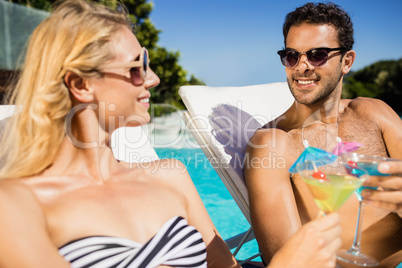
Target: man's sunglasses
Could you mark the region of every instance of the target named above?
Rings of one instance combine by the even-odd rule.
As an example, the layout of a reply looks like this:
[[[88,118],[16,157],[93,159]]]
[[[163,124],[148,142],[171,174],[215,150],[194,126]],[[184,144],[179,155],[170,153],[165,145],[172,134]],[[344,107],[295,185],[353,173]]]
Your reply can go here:
[[[149,69],[149,58],[147,49],[143,47],[141,50],[140,56],[138,60],[130,62],[124,63],[120,63],[110,64],[102,66],[102,69],[117,68],[130,68],[130,72],[131,80],[134,85],[141,85],[145,82],[148,69]]]
[[[323,47],[321,48],[314,48],[305,52],[299,52],[295,50],[291,49],[287,49],[281,50],[277,52],[279,55],[282,63],[286,68],[291,68],[298,64],[301,54],[305,54],[310,64],[314,66],[321,66],[327,62],[329,52],[334,51],[339,51],[343,52],[348,50],[342,47],[334,48],[329,48]]]

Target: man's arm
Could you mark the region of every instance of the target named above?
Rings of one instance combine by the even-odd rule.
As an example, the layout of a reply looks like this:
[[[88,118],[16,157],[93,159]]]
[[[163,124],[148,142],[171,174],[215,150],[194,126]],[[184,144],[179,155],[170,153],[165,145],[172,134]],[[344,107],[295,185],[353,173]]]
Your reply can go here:
[[[392,108],[382,101],[377,99],[367,99],[366,109],[371,111],[373,117],[375,121],[379,127],[382,133],[383,137],[388,153],[390,157],[395,158],[402,159],[402,120]]]
[[[382,101],[377,99],[365,99],[365,108],[371,112],[372,116],[382,132],[384,142],[386,146],[389,156],[393,158],[402,159],[402,120],[392,108]],[[381,187],[384,191],[365,190],[361,193],[367,204],[389,211],[397,212],[400,217],[402,217],[402,177],[398,175],[399,176],[392,176],[382,177],[372,176],[365,184],[366,186]],[[395,173],[402,174],[402,162],[385,163],[379,166],[379,171],[384,173],[397,174]]]
[[[274,129],[261,129],[256,132],[250,141],[246,152],[245,175],[246,183],[249,194],[252,225],[261,251],[265,260],[268,262],[273,256],[285,243],[301,226],[301,224],[291,183],[288,169],[291,164],[288,159],[288,146],[289,142],[286,133],[280,130]]]

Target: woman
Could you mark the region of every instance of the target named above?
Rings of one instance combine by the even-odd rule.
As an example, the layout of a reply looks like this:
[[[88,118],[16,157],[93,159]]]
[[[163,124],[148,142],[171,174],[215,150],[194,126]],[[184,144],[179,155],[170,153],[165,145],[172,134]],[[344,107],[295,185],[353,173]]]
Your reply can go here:
[[[111,11],[103,7],[80,0],[64,1],[33,33],[28,49],[23,71],[11,97],[11,103],[19,106],[18,113],[8,122],[1,149],[6,162],[0,173],[0,177],[8,180],[2,182],[0,197],[1,208],[9,217],[0,222],[2,241],[12,240],[11,245],[2,244],[0,250],[1,267],[69,267],[68,261],[74,267],[146,267],[206,267],[235,267],[239,266],[214,227],[192,182],[181,163],[175,160],[161,160],[151,168],[132,167],[116,161],[109,146],[109,135],[117,128],[123,126],[138,126],[149,122],[149,89],[159,84],[159,79],[148,66],[148,54],[132,33],[124,14]],[[270,267],[283,267],[302,263],[308,267],[330,267],[334,265],[334,251],[340,246],[338,216],[332,215],[316,221],[303,228],[273,260]],[[20,241],[24,241],[24,246],[20,248]]]

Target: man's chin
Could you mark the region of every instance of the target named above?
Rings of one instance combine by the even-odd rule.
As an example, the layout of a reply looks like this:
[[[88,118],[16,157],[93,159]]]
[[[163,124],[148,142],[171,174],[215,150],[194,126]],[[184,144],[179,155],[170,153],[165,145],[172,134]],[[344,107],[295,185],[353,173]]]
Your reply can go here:
[[[302,94],[304,95],[300,96],[293,95],[296,101],[301,104],[306,105],[312,105],[316,103],[316,98],[313,96],[309,96],[312,94]]]

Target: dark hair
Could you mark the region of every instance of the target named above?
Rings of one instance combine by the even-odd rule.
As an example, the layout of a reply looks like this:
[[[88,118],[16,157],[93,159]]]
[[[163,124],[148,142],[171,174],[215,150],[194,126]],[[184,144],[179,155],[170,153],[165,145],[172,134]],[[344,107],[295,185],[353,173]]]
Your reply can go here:
[[[354,41],[353,32],[354,34],[353,25],[351,19],[345,10],[341,7],[331,2],[325,3],[312,3],[310,2],[300,7],[296,8],[296,10],[287,14],[283,27],[283,32],[285,45],[286,47],[286,40],[290,27],[299,25],[303,23],[316,24],[328,24],[334,26],[338,33],[338,40],[340,47],[343,47],[349,50],[353,48]]]

